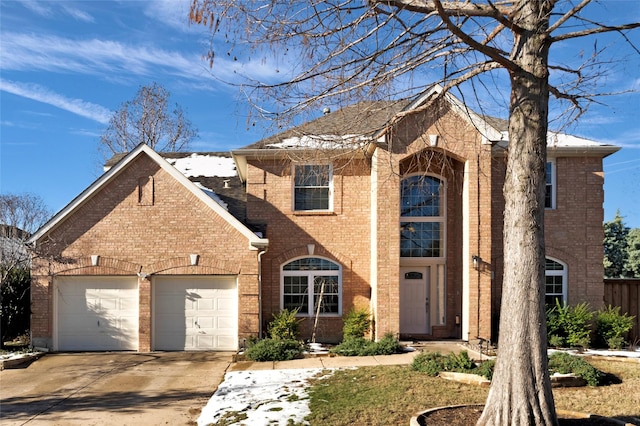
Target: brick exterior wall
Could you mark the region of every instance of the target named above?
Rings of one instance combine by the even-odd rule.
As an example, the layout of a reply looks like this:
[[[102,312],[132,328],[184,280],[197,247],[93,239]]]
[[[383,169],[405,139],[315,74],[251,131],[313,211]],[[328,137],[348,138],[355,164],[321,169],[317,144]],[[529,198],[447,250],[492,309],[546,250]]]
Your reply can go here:
[[[53,336],[53,283],[58,275],[102,276],[107,275],[139,276],[139,351],[152,350],[152,297],[153,275],[236,275],[238,286],[238,341],[266,331],[273,314],[281,310],[283,265],[295,259],[312,255],[328,259],[342,266],[342,315],[359,307],[369,309],[374,321],[373,337],[380,338],[386,333],[401,335],[400,266],[436,264],[430,259],[407,259],[400,256],[400,187],[402,177],[415,173],[435,175],[446,182],[445,280],[446,292],[444,324],[432,326],[431,334],[408,337],[479,339],[496,340],[503,272],[502,235],[504,202],[502,188],[506,167],[503,155],[485,142],[470,121],[444,104],[405,118],[396,123],[370,159],[356,153],[333,161],[333,209],[329,212],[293,212],[293,187],[292,162],[311,163],[326,159],[321,154],[269,155],[248,157],[246,174],[247,221],[266,229],[269,246],[261,258],[262,270],[258,271],[258,251],[249,249],[247,238],[156,164],[152,159],[143,154],[37,243],[39,251],[48,255],[34,260],[32,294],[32,332],[34,345],[51,347]],[[603,301],[602,266],[603,177],[601,156],[556,157],[557,208],[545,212],[547,255],[568,265],[568,302],[572,304],[585,301],[598,308]],[[343,335],[341,315],[321,316],[314,334],[320,342],[338,342]],[[301,337],[309,339],[314,331],[313,315],[301,317]],[[197,266],[190,265],[189,254],[201,255]],[[90,256],[99,254],[99,266],[92,266]],[[478,268],[474,268],[472,256],[478,256]]]
[[[461,320],[469,321],[470,337],[490,337],[492,284],[491,279],[491,146],[482,144],[477,130],[467,121],[445,107],[432,113],[402,120],[391,134],[386,147],[378,148],[372,160],[354,158],[334,165],[333,211],[317,213],[292,212],[292,160],[288,158],[249,157],[247,172],[247,220],[266,225],[270,246],[263,259],[263,285],[262,308],[265,328],[272,315],[281,309],[281,265],[299,257],[308,256],[307,245],[314,244],[314,254],[339,263],[343,269],[343,286],[342,311],[345,315],[352,307],[369,308],[373,316],[377,339],[386,333],[400,334],[400,241],[400,176],[412,173],[427,173],[441,176],[447,181],[446,218],[446,318],[444,326],[433,326],[430,338],[470,338],[461,334]],[[319,341],[340,341],[342,324],[340,317],[321,317],[316,335]],[[462,280],[465,273],[469,275],[469,318],[463,318],[462,304],[463,292]],[[314,319],[307,316],[301,324],[302,337],[310,338]],[[480,255],[485,265],[481,271],[471,270],[471,255]],[[467,252],[463,252],[463,220],[468,220],[469,241]],[[308,162],[318,161],[318,157],[303,158],[297,151],[295,161]],[[430,147],[430,134],[439,135],[438,146]],[[469,218],[463,218],[463,202],[468,204]],[[465,184],[468,192],[468,200],[462,200]],[[466,162],[468,176],[464,177]]]
[[[546,256],[554,258],[567,266],[567,303],[573,305],[584,302],[596,309],[603,305],[604,293],[603,241],[604,237],[603,225],[604,177],[601,156],[559,156],[549,151],[549,160],[555,161],[556,175],[556,209],[545,209],[545,236]],[[501,191],[506,170],[505,158],[498,156],[494,160],[494,173],[493,190],[496,195],[493,200],[494,218],[493,244],[495,248],[493,256],[496,267],[493,304],[495,315],[492,335],[497,338],[503,270],[502,255],[502,212],[504,208],[504,199]]]
[[[201,201],[145,154],[136,159],[47,235],[37,243],[38,252],[47,256],[36,259],[33,269],[32,302],[32,333],[34,345],[52,348],[53,333],[53,282],[58,275],[101,276],[110,275],[139,276],[139,351],[150,351],[153,347],[151,331],[152,313],[151,289],[154,275],[237,275],[239,299],[238,318],[239,338],[258,335],[258,312],[257,308],[258,286],[257,251],[249,249],[247,238]],[[138,183],[142,177],[147,191],[149,176],[153,183],[153,202],[149,204],[148,197],[139,203]],[[198,266],[192,266],[188,256],[193,253],[199,254]],[[100,255],[99,266],[92,266],[90,257],[95,254]]]

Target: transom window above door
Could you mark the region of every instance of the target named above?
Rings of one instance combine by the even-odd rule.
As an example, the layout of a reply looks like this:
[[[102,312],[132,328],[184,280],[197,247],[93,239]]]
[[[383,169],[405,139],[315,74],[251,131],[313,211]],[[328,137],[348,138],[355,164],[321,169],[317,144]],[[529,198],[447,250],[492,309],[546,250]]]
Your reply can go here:
[[[436,258],[444,256],[444,239],[445,223],[444,202],[445,196],[444,181],[434,176],[424,175],[412,175],[401,181],[400,241],[401,257],[423,257]]]
[[[295,164],[293,172],[294,174],[294,192],[293,196],[294,200],[293,207],[294,211],[328,211],[332,209],[332,202],[331,198],[332,188],[332,169],[330,164]]]

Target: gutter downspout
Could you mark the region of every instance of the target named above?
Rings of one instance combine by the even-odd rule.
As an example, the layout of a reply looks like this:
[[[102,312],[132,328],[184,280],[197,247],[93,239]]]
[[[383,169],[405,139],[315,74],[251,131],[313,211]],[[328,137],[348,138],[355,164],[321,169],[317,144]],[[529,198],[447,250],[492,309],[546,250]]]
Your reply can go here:
[[[268,246],[258,253],[258,285],[259,283],[258,292],[258,298],[259,310],[258,314],[259,320],[259,332],[258,339],[262,339],[263,329],[262,331],[263,326],[262,313],[262,257],[268,250]]]

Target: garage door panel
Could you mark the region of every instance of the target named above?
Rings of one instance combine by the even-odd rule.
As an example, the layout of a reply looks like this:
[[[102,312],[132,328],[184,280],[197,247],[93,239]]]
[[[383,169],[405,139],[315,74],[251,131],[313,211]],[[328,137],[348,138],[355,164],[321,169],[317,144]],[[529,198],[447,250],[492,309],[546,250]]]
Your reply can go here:
[[[60,277],[56,279],[57,299],[57,317],[56,325],[58,350],[79,350],[94,351],[117,350],[138,350],[138,298],[137,279],[130,277]]]
[[[154,281],[154,348],[158,350],[235,350],[237,346],[237,287],[235,277],[157,277]]]

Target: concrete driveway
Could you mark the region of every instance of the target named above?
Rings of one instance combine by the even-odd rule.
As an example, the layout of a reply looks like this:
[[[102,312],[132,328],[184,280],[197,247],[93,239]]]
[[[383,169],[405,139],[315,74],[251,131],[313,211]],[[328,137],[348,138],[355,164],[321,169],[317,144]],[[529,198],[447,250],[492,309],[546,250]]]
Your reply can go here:
[[[194,425],[203,407],[222,381],[232,358],[232,353],[206,352],[163,352],[157,353],[92,353],[48,354],[25,368],[0,371],[0,425],[88,425]]]

